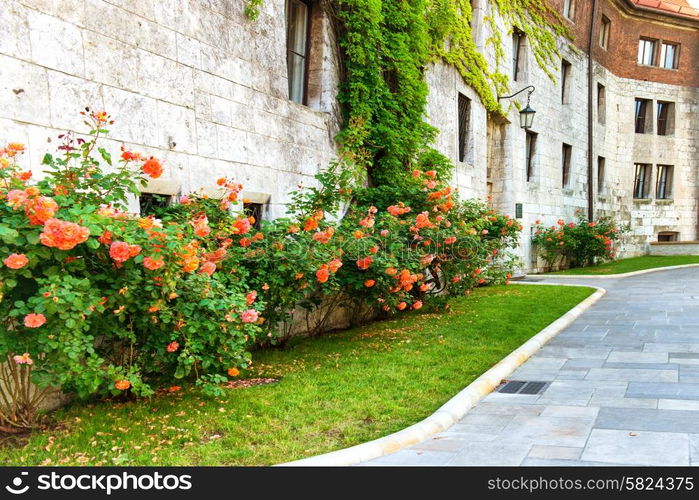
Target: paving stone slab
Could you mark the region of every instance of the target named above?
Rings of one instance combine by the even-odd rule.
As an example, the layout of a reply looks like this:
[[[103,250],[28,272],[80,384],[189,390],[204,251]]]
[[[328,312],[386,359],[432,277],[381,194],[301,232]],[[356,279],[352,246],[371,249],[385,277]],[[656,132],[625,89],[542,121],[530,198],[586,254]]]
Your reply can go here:
[[[640,364],[644,363],[659,364],[668,364],[668,355],[665,353],[652,353],[615,351],[610,353],[607,359],[607,363],[627,363]]]
[[[619,408],[601,407],[594,425],[597,429],[629,429],[643,431],[653,431],[670,433],[674,432],[699,433],[699,419],[694,411],[633,408]]]
[[[451,459],[447,464],[457,466],[464,465],[487,466],[513,466],[520,465],[530,451],[532,444],[524,442],[500,442],[498,443],[481,443],[477,446],[471,446],[463,450]]]
[[[641,382],[630,382],[626,394],[627,397],[647,398],[668,399],[676,399],[699,400],[699,383],[663,383]]]
[[[684,466],[689,465],[689,441],[688,434],[684,433],[656,432],[646,432],[633,429],[619,430],[594,429],[591,434],[580,459],[587,461],[611,464],[625,464],[645,466]]]
[[[622,381],[657,382],[676,382],[678,379],[678,372],[673,370],[628,369],[606,368],[593,368],[587,373],[586,380],[599,380]]]
[[[699,400],[670,399],[658,399],[658,409],[675,410],[684,410],[699,411]]]
[[[517,417],[504,429],[503,434],[512,442],[525,442],[536,444],[557,446],[578,447],[584,446],[595,419],[594,417],[582,417],[574,418],[570,417],[523,416]]]
[[[526,458],[552,459],[565,460],[577,460],[580,458],[583,448],[581,447],[566,447],[556,446],[534,445]]]

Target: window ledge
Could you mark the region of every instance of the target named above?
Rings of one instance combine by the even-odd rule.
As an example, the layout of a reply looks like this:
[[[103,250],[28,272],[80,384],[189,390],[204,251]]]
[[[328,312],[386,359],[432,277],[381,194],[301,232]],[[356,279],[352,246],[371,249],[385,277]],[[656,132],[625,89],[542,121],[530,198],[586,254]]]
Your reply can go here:
[[[572,188],[571,188],[566,187],[562,188],[562,194],[565,196],[573,196],[574,194],[574,189]]]
[[[634,198],[633,201],[634,203],[639,204],[648,204],[652,203],[653,199],[649,198],[644,198],[638,199],[640,198]]]
[[[666,198],[668,199],[656,199],[655,201],[657,205],[670,205],[674,203],[674,199],[670,198]]]

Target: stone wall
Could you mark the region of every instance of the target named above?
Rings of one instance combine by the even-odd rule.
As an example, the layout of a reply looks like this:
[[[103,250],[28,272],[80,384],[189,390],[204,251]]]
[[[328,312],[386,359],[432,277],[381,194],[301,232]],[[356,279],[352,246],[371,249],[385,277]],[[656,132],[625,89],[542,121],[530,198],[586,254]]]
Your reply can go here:
[[[267,202],[264,217],[282,216],[289,192],[301,183],[312,184],[314,175],[335,157],[340,118],[335,96],[339,77],[336,43],[330,21],[316,8],[312,14],[307,107],[288,100],[285,0],[265,0],[259,20],[247,20],[241,0],[8,0],[0,11],[0,141],[26,142],[34,170],[44,152],[55,148],[55,136],[66,130],[85,131],[77,112],[86,106],[110,111],[116,120],[111,137],[113,150],[123,144],[165,159],[167,177],[150,190],[172,195],[193,191],[221,176],[233,177],[245,185],[245,193]],[[519,78],[509,86],[512,93],[535,84],[531,105],[537,112],[532,130],[537,136],[532,179],[526,180],[525,133],[519,126],[518,110],[509,100],[507,118],[490,117],[475,94],[454,69],[436,62],[426,72],[431,92],[427,108],[428,120],[440,130],[436,146],[456,163],[453,182],[465,197],[491,198],[493,208],[514,216],[520,203],[524,228],[520,253],[523,271],[537,266],[530,247],[530,229],[537,220],[553,225],[559,218],[572,219],[578,209],[586,210],[589,184],[595,190],[594,205],[598,214],[608,214],[633,227],[623,251],[626,255],[643,254],[661,231],[676,231],[683,240],[696,239],[699,91],[696,86],[697,23],[630,11],[626,0],[600,0],[600,12],[613,22],[608,52],[598,47],[595,31],[593,87],[599,82],[606,87],[606,115],[603,123],[594,115],[592,180],[587,176],[588,152],[588,67],[587,48],[592,2],[579,2],[575,18],[569,24],[576,37],[575,43],[560,40],[562,55],[571,65],[568,97],[561,99],[560,71],[554,67],[555,82],[538,67],[526,40]],[[633,201],[632,193],[635,162],[670,165],[675,167],[673,199]],[[675,102],[675,133],[671,136],[633,133],[634,97],[653,99],[653,115],[659,99]],[[682,43],[679,71],[637,67],[634,58],[639,36],[646,34]],[[488,0],[474,0],[474,31],[478,49],[494,64],[489,18],[496,10]],[[458,93],[471,99],[470,125],[464,162],[458,156]],[[502,71],[511,72],[511,27],[498,20],[496,28],[502,35],[505,52]],[[570,182],[562,186],[562,146],[572,146]],[[604,186],[598,193],[597,157],[606,158]],[[524,105],[526,93],[514,99]],[[551,0],[559,10],[564,0]]]
[[[699,241],[684,241],[680,242],[654,242],[649,245],[649,255],[658,256],[685,255],[699,255]]]
[[[219,176],[230,176],[243,183],[246,191],[271,194],[266,217],[283,215],[288,192],[300,183],[312,184],[312,177],[335,156],[334,136],[340,128],[335,97],[338,75],[333,34],[328,20],[315,11],[311,31],[313,41],[309,67],[309,106],[297,105],[288,99],[284,13],[285,0],[266,0],[258,21],[250,21],[243,13],[244,1],[115,0],[7,0],[0,11],[3,32],[0,36],[0,140],[27,143],[29,160],[35,171],[44,151],[55,148],[55,136],[66,130],[86,131],[78,112],[86,106],[109,111],[116,121],[112,128],[113,149],[122,143],[165,160],[166,175],[183,194],[211,184]]]

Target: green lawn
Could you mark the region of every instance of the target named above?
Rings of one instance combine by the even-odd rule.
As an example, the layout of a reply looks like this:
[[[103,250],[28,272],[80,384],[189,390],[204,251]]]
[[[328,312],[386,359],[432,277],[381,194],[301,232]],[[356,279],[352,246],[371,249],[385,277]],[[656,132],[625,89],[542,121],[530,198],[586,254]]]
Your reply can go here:
[[[395,432],[423,419],[494,364],[593,292],[592,288],[514,285],[479,289],[470,298],[453,300],[451,314],[410,314],[403,317],[313,339],[298,340],[284,350],[257,352],[252,376],[280,378],[280,383],[241,389],[229,389],[222,399],[209,399],[193,388],[141,402],[120,403],[108,402],[64,408],[53,414],[58,426],[18,442],[7,440],[0,448],[0,463],[6,465],[257,465],[279,463],[351,446]]]
[[[693,255],[679,255],[677,256],[645,256],[623,259],[594,266],[572,269],[550,273],[555,274],[580,275],[585,274],[596,275],[617,274],[654,268],[699,263],[699,256]]]

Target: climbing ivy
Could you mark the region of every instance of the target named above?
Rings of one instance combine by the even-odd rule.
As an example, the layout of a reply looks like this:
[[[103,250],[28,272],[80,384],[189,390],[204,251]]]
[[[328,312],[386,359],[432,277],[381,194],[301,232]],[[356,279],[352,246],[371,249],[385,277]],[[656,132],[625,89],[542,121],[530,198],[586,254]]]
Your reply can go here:
[[[414,192],[415,188],[410,172],[415,168],[425,167],[437,171],[438,178],[448,178],[453,167],[450,160],[431,147],[438,131],[424,120],[429,89],[425,79],[425,70],[430,63],[442,61],[456,68],[466,83],[475,90],[488,112],[503,113],[496,97],[510,90],[508,72],[500,70],[505,55],[499,22],[523,32],[528,37],[529,45],[538,65],[553,79],[552,67],[557,67],[559,59],[558,39],[571,36],[559,14],[544,0],[489,0],[498,16],[488,15],[485,20],[491,34],[487,40],[495,55],[495,67],[491,68],[483,55],[478,51],[471,28],[472,13],[470,0],[322,0],[321,4],[335,21],[341,56],[342,78],[338,95],[344,114],[344,127],[338,138],[345,149],[349,148],[367,172],[370,186],[401,186],[404,192]],[[251,18],[258,14],[262,0],[248,0],[246,11]]]
[[[248,0],[244,10],[245,15],[252,20],[256,20],[259,16],[261,7],[263,3],[263,0]]]

